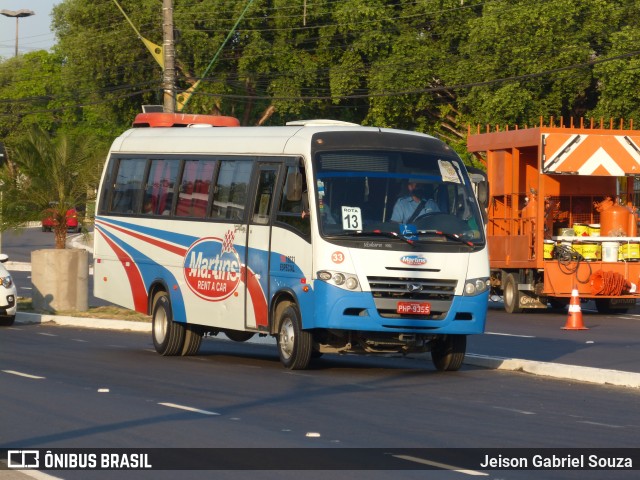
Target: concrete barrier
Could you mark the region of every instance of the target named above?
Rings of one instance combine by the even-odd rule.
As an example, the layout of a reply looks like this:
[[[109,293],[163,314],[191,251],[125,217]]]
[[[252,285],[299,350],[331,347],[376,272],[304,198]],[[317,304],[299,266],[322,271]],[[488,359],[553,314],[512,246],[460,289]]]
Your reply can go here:
[[[88,311],[89,287],[89,255],[86,250],[78,249],[43,249],[32,252],[31,257],[33,292],[32,296],[33,308],[38,311]]]

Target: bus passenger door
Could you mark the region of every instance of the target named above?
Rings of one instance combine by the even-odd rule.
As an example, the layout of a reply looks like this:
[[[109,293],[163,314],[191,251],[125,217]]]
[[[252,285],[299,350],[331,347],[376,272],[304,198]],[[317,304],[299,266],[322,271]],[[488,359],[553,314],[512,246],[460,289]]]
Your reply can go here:
[[[271,214],[274,202],[274,196],[280,165],[263,163],[258,166],[254,183],[257,185],[253,208],[249,215],[249,223],[247,244],[246,263],[244,275],[246,292],[245,309],[246,328],[250,329],[268,330],[268,305],[269,265],[271,226]]]

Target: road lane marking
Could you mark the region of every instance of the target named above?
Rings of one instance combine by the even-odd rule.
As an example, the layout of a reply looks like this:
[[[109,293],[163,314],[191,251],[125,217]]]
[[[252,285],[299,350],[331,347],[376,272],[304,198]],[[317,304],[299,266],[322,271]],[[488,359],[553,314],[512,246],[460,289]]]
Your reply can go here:
[[[11,370],[1,370],[5,373],[33,379],[45,379],[46,377],[37,376],[24,373]]]
[[[58,335],[49,333],[41,332],[37,332],[38,335],[54,337],[58,337],[56,336]]]
[[[219,413],[215,412],[208,411],[186,406],[176,404],[172,403],[160,402],[157,404],[172,408],[174,408],[202,414],[207,415],[220,415]]]
[[[611,428],[624,428],[624,426],[618,425],[608,424],[590,421],[578,421],[578,423],[581,423],[590,425],[606,427]]]
[[[486,332],[484,333],[488,335],[505,336],[513,337],[526,338],[536,338],[535,336],[527,335],[522,335],[505,333],[493,332]]]
[[[392,455],[395,457],[404,460],[410,461],[416,463],[432,466],[439,468],[457,472],[473,476],[490,476],[486,473],[468,469],[463,469],[459,467],[442,463],[407,455]]]
[[[535,412],[526,411],[512,408],[496,406],[495,406],[492,408],[496,409],[509,411],[526,415],[535,415]]]

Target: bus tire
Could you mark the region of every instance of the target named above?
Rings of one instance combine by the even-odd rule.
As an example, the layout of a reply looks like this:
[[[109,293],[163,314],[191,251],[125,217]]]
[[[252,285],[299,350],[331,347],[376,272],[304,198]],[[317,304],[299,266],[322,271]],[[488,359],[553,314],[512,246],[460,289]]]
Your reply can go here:
[[[435,340],[431,348],[431,355],[433,363],[437,370],[442,371],[458,371],[462,365],[466,351],[466,335],[445,335],[440,338]]]
[[[187,325],[184,330],[184,342],[181,354],[183,356],[188,356],[195,355],[198,351],[200,347],[202,339],[202,333],[198,328],[191,325]]]
[[[284,309],[280,316],[278,324],[278,350],[282,364],[287,368],[294,370],[305,369],[308,365],[312,354],[313,346],[313,339],[311,334],[301,328],[301,317],[298,309],[293,303]]]
[[[507,313],[521,313],[523,309],[519,306],[520,300],[520,292],[518,289],[518,282],[515,275],[511,273],[506,275],[505,281],[503,286],[504,308]]]
[[[233,330],[229,330],[224,332],[227,337],[231,340],[235,342],[245,342],[249,340],[254,336],[254,332],[248,332]]]
[[[14,324],[16,316],[14,315],[10,315],[8,316],[0,316],[0,326],[11,326]]]
[[[152,334],[154,346],[157,352],[164,356],[174,356],[180,354],[183,349],[185,337],[185,326],[173,321],[171,303],[168,294],[162,290],[154,296],[152,312]]]

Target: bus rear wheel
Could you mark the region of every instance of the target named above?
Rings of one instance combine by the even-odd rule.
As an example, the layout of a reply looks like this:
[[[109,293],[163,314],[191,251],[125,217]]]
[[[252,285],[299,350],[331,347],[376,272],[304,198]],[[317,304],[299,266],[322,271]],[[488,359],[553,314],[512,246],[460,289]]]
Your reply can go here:
[[[432,361],[437,370],[442,371],[458,371],[462,365],[466,351],[466,335],[445,335],[442,337],[433,341],[431,352]]]
[[[202,339],[202,333],[198,328],[191,325],[187,325],[184,329],[184,342],[183,347],[181,353],[182,356],[188,356],[195,355],[198,351],[200,347]]]
[[[184,326],[173,321],[171,303],[167,292],[160,292],[155,295],[153,302],[152,315],[152,334],[154,346],[157,352],[164,356],[172,356],[181,354],[184,346],[185,334],[185,330]]]
[[[302,330],[300,314],[298,308],[294,305],[288,305],[282,312],[279,319],[278,338],[278,348],[281,362],[286,367],[293,370],[303,369],[307,368],[312,354],[313,346],[313,339],[311,333]]]

